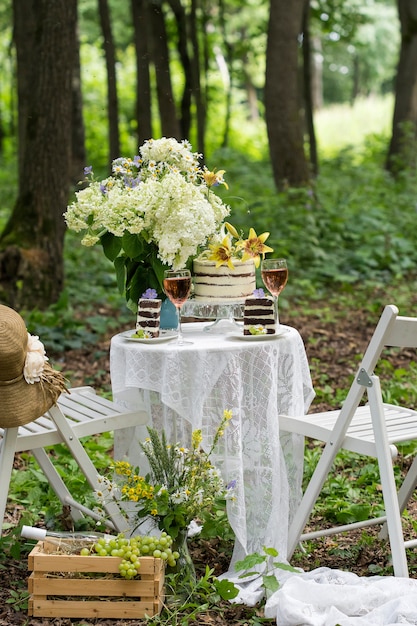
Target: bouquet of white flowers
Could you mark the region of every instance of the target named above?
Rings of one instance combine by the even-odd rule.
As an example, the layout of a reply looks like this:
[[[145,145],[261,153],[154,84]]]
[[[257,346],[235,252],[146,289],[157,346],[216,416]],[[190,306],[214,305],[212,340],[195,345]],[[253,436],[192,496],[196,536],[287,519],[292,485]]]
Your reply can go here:
[[[203,156],[192,152],[190,143],[186,141],[179,142],[172,138],[145,141],[139,151],[139,155],[132,159],[123,157],[113,161],[111,176],[101,181],[95,180],[91,166],[84,169],[90,184],[76,193],[76,199],[67,209],[65,216],[68,227],[76,232],[87,231],[82,240],[83,245],[90,246],[100,242],[107,257],[114,263],[119,289],[125,293],[129,306],[136,311],[137,301],[145,286],[154,288],[161,294],[164,268],[182,269],[216,230],[230,212],[230,208],[213,192],[213,187],[222,184],[227,186],[223,178],[224,170],[212,172],[200,165],[199,160]]]

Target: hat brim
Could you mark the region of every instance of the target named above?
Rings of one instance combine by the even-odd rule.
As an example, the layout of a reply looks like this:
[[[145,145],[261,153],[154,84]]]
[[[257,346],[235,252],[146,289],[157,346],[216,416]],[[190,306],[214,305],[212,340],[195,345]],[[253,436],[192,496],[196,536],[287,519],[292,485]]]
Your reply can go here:
[[[12,384],[2,387],[1,392],[0,419],[0,428],[8,428],[19,427],[37,419],[50,409],[56,402],[56,394],[51,393],[47,386],[41,382],[30,384],[23,378]]]

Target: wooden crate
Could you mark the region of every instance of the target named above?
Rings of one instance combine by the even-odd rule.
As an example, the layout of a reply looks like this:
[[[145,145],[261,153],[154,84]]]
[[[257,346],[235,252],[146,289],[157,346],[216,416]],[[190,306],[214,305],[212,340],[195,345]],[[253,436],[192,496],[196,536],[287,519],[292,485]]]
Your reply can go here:
[[[121,559],[117,557],[86,556],[59,554],[54,554],[55,546],[46,540],[35,545],[28,558],[28,569],[32,572],[29,578],[28,585],[30,595],[28,614],[35,617],[96,618],[132,619],[158,615],[161,611],[164,599],[164,560],[141,556],[139,575],[136,579],[126,580],[119,577],[118,569]]]

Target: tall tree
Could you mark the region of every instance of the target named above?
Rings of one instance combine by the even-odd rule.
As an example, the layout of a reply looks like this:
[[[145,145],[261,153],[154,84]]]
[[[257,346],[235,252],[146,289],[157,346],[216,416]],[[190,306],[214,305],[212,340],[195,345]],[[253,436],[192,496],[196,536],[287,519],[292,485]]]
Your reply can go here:
[[[401,30],[401,46],[395,86],[395,103],[393,119],[392,135],[387,160],[387,168],[393,172],[397,171],[403,160],[409,162],[411,157],[415,164],[415,148],[417,136],[417,2],[413,0],[397,0]]]
[[[193,88],[192,81],[191,61],[188,49],[187,22],[187,15],[185,9],[180,0],[168,0],[169,5],[174,14],[177,27],[177,44],[178,54],[181,61],[183,73],[184,85],[181,101],[181,110],[180,125],[182,138],[188,138],[190,133],[191,119],[191,105]]]
[[[304,7],[302,28],[303,36],[303,43],[302,47],[303,55],[303,91],[305,111],[305,122],[309,138],[310,154],[310,161],[314,175],[318,174],[318,159],[316,139],[314,127],[313,110],[313,73],[314,65],[310,31],[310,0],[305,0]]]
[[[304,0],[294,0],[290,3],[285,0],[271,0],[267,42],[265,92],[265,111],[270,153],[274,177],[277,188],[282,188],[286,185],[301,186],[309,180],[309,169],[304,150],[303,125],[299,75],[299,38],[301,31],[304,6]]]
[[[73,85],[72,106],[72,155],[71,180],[74,185],[80,181],[83,173],[83,169],[86,163],[85,130],[83,115],[83,104],[82,99],[81,76],[80,50],[78,32],[77,35],[77,42],[74,59]]]
[[[141,145],[148,139],[152,138],[152,117],[151,94],[150,69],[149,35],[150,23],[148,8],[148,0],[132,0],[131,3],[133,24],[134,28],[134,40],[136,55],[136,113],[138,144]]]
[[[101,25],[103,36],[103,46],[105,54],[107,74],[107,93],[108,109],[109,131],[109,158],[110,164],[116,158],[120,157],[120,143],[118,123],[119,121],[119,113],[117,89],[116,62],[116,55],[114,42],[112,33],[109,7],[108,0],[98,0],[99,12]]]
[[[17,201],[0,239],[0,300],[17,308],[46,307],[60,296],[63,284],[63,244],[65,228],[63,213],[67,205],[71,166],[71,133],[72,85],[76,40],[77,2],[73,0],[13,0],[14,30],[18,71],[19,143],[19,188]]]
[[[149,0],[151,18],[152,46],[151,54],[155,69],[157,91],[157,95],[162,134],[180,139],[181,134],[172,87],[170,68],[170,62],[167,33],[165,23],[165,17],[162,6],[162,0]]]

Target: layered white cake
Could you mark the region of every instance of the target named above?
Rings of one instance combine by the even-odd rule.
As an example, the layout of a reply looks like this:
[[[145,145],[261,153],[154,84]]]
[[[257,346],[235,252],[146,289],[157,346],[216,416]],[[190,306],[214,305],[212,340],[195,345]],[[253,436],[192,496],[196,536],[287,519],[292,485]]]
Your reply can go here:
[[[266,334],[276,334],[276,326],[274,308],[274,302],[273,298],[269,296],[259,297],[251,296],[245,300],[244,307],[244,316],[243,320],[244,324],[244,335],[259,334],[263,332]]]
[[[136,332],[141,330],[149,335],[150,337],[155,338],[159,336],[161,307],[162,302],[161,299],[154,299],[140,298],[138,302],[138,306],[136,326]]]
[[[215,261],[203,260],[194,259],[193,266],[194,298],[202,300],[208,300],[214,302],[222,302],[243,300],[251,294],[256,287],[255,268],[253,260],[249,260],[244,262],[240,260],[233,260],[234,269],[230,269],[227,265],[223,265],[217,268]]]

